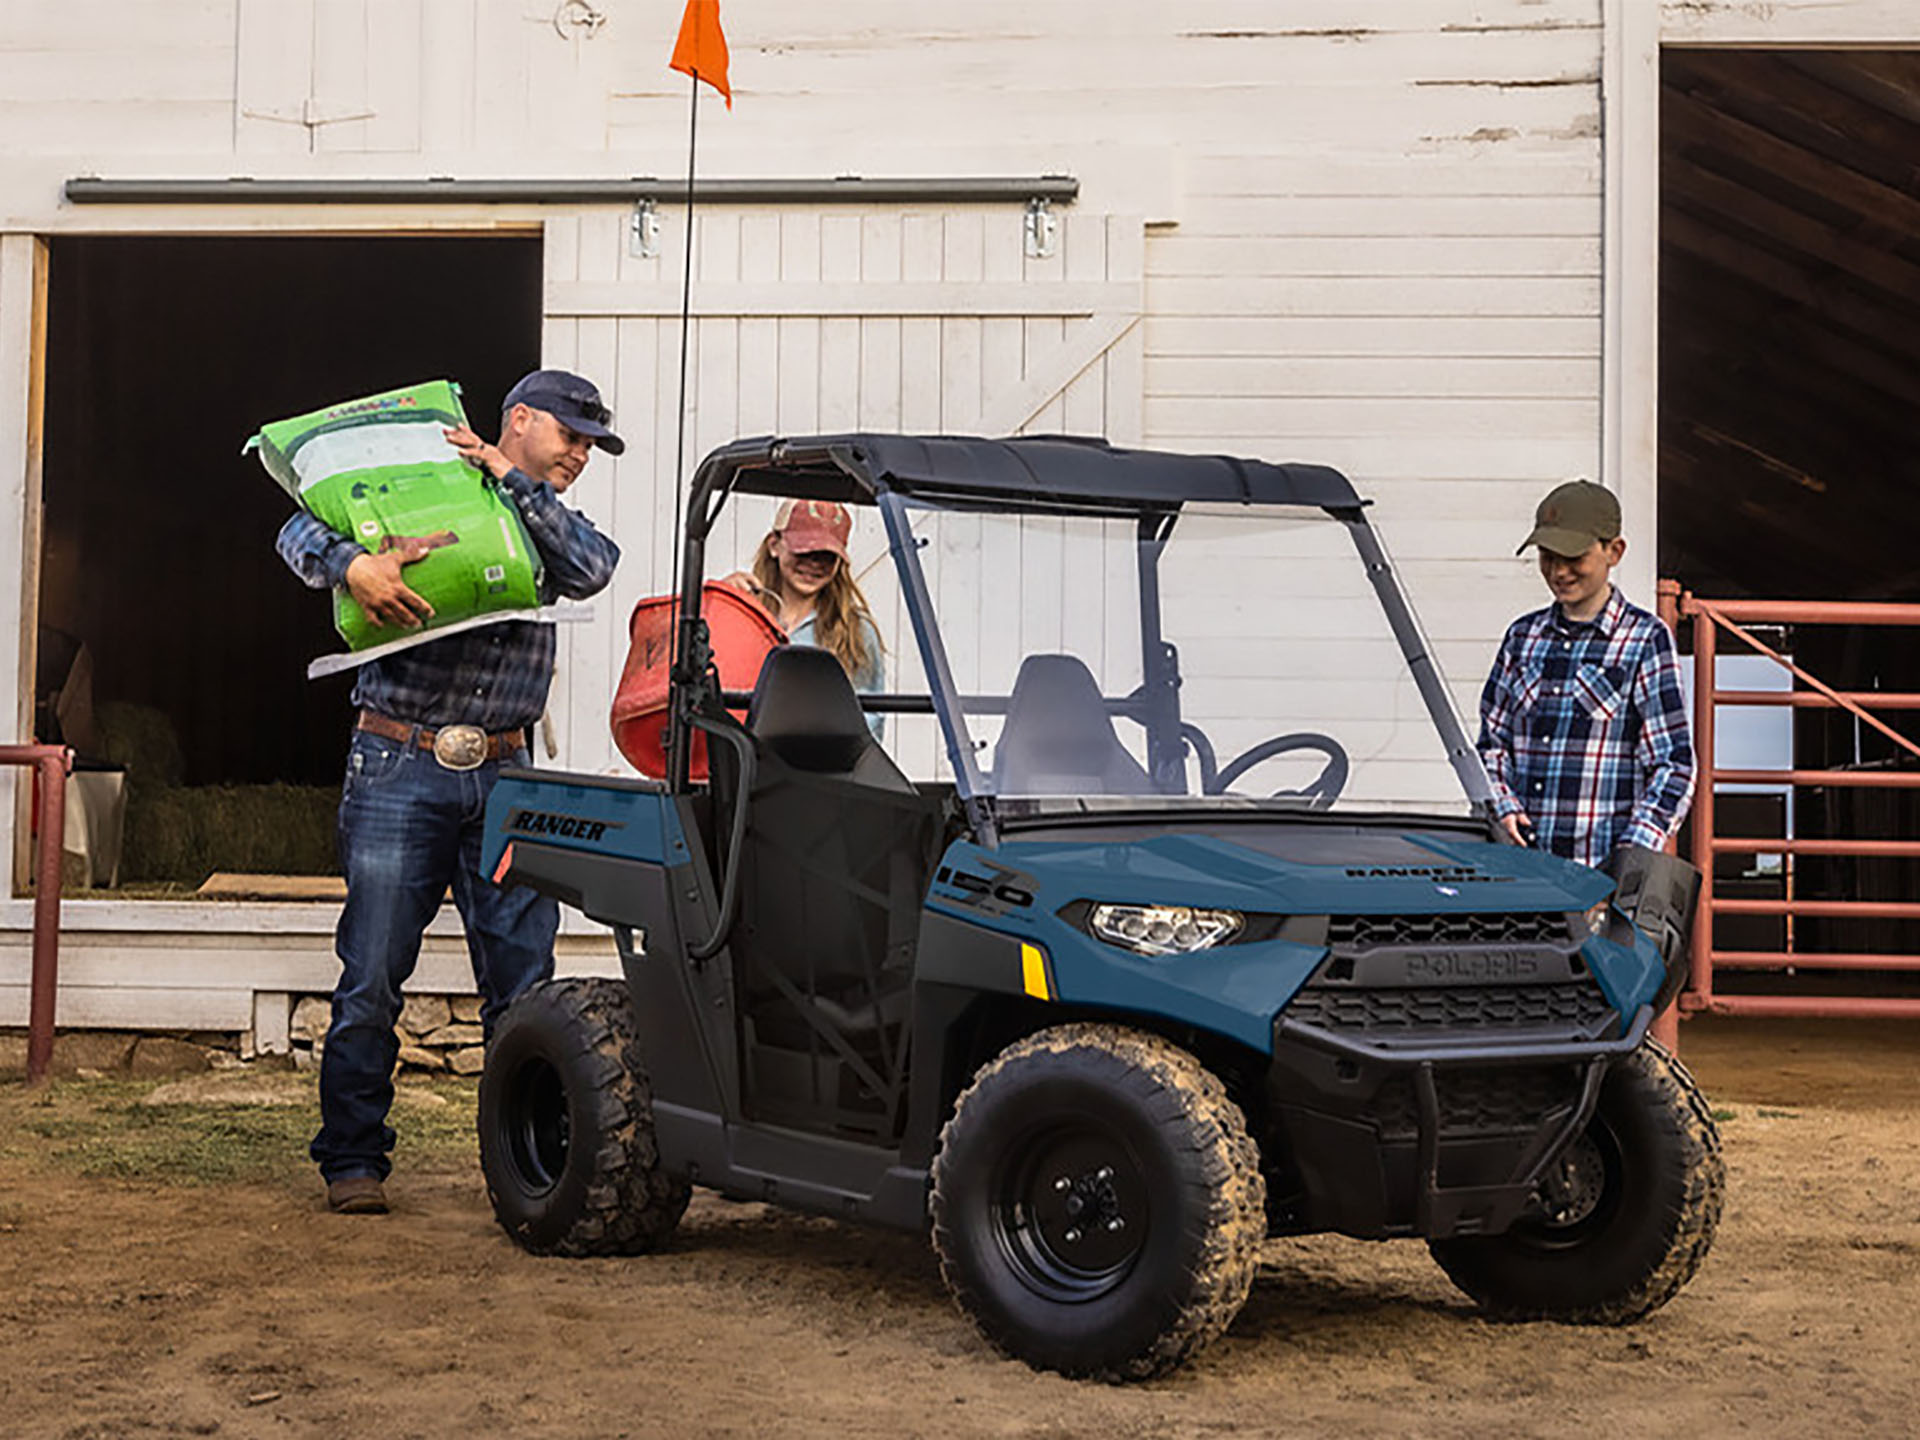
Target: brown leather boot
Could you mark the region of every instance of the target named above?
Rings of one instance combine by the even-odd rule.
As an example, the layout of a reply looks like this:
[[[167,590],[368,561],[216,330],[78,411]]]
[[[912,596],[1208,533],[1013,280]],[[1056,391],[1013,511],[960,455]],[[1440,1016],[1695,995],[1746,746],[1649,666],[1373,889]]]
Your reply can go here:
[[[371,1175],[359,1175],[339,1178],[328,1183],[327,1204],[331,1211],[342,1214],[385,1214],[389,1208],[381,1179]]]

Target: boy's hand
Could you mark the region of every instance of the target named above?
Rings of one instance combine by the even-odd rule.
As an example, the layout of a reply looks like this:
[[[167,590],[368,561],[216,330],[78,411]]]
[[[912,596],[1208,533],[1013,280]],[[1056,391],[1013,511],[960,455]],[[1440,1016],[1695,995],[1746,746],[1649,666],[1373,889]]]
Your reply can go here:
[[[409,629],[418,628],[435,613],[431,604],[407,585],[401,577],[402,567],[424,557],[433,548],[421,540],[409,538],[398,541],[395,547],[379,555],[365,554],[355,558],[345,571],[345,580],[350,593],[376,627],[392,624]]]
[[[1531,845],[1531,837],[1534,826],[1530,818],[1523,811],[1501,816],[1500,823],[1515,844],[1523,847]]]

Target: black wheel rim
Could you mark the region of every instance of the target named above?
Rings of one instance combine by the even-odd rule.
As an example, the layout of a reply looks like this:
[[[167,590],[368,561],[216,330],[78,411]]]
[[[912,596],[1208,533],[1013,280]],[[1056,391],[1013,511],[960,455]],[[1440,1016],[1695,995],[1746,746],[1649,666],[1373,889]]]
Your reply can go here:
[[[557,1069],[544,1058],[534,1057],[524,1061],[513,1071],[506,1089],[501,1122],[509,1161],[528,1194],[543,1194],[557,1185],[565,1169],[570,1137],[570,1124],[565,1089]]]
[[[1118,1136],[1086,1122],[1038,1130],[1010,1148],[996,1184],[990,1222],[997,1245],[1013,1272],[1032,1292],[1063,1303],[1081,1303],[1099,1298],[1122,1284],[1133,1269],[1147,1240],[1150,1220],[1147,1183],[1142,1164]]]
[[[1585,1133],[1572,1143],[1537,1191],[1528,1211],[1510,1233],[1532,1249],[1543,1251],[1571,1250],[1589,1242],[1609,1225],[1618,1211],[1629,1180],[1622,1148],[1612,1130],[1597,1118]]]

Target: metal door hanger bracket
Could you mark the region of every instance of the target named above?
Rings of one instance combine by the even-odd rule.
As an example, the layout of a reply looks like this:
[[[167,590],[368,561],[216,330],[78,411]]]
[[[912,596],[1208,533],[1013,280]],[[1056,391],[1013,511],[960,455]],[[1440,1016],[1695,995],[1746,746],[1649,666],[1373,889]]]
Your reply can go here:
[[[657,258],[660,252],[660,237],[661,223],[656,204],[652,198],[642,198],[635,203],[630,222],[629,253],[639,258],[648,259]]]
[[[1037,196],[1029,200],[1025,214],[1024,234],[1026,257],[1040,259],[1053,257],[1057,249],[1058,219],[1053,213],[1049,199]]]

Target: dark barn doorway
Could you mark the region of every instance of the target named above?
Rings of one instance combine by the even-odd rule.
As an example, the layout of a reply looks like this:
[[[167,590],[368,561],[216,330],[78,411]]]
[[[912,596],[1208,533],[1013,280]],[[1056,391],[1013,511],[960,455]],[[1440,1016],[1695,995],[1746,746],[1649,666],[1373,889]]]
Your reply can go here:
[[[1661,572],[1703,597],[1920,601],[1920,453],[1913,436],[1920,405],[1920,51],[1701,50],[1668,48],[1662,55],[1659,495]],[[1833,787],[1719,797],[1722,834],[1869,838],[1920,837],[1915,790]],[[1909,629],[1807,625],[1768,632],[1766,640],[1840,691],[1920,692],[1920,648]],[[1716,861],[1716,891],[1732,897],[1867,899],[1910,898],[1920,880],[1915,861],[1802,858],[1764,874],[1732,854]],[[1914,954],[1920,972],[1920,926],[1906,920],[1719,917],[1715,946],[1738,950],[1796,949]],[[1789,741],[1793,765],[1808,770],[1911,766],[1912,755],[1840,710],[1795,709]],[[1818,976],[1738,976],[1748,989],[1822,988]],[[1846,985],[1912,989],[1914,976],[1852,977]],[[1881,716],[1910,739],[1920,737],[1920,716],[1908,710]],[[1721,734],[1744,712],[1723,712]]]
[[[535,235],[502,238],[64,237],[50,241],[40,648],[82,640],[92,657],[94,709],[141,733],[115,742],[141,750],[145,771],[129,782],[177,787],[338,787],[349,724],[351,676],[308,682],[306,662],[339,647],[326,596],[301,586],[276,556],[272,543],[292,504],[242,445],[261,423],[355,396],[444,375],[460,382],[477,428],[493,435],[501,398],[517,377],[539,363],[542,243]]]
[[[1920,493],[1920,449],[1913,444],[1913,417],[1920,412],[1920,52],[1667,50],[1663,53],[1660,323],[1660,569],[1702,594],[1861,599],[1920,599],[1920,558],[1911,541]]]

